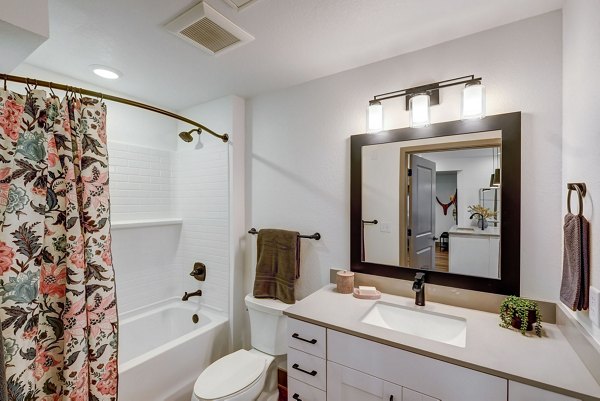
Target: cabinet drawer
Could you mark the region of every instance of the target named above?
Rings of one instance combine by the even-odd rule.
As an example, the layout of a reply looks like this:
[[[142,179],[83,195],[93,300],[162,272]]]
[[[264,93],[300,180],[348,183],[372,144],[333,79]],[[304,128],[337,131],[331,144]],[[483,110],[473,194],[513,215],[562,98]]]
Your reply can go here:
[[[297,380],[292,378],[288,378],[288,401],[326,401],[326,395],[325,391],[321,390]]]
[[[311,354],[322,358],[326,358],[326,329],[323,327],[315,325],[294,319],[288,319],[288,346]]]
[[[287,368],[288,376],[318,388],[322,390],[326,390],[326,361],[323,359],[310,354],[293,349],[289,349],[287,357]]]
[[[327,338],[327,332],[325,328],[317,325],[304,322],[300,320],[292,319],[288,319],[288,346],[308,353],[319,357],[325,359],[325,354]]]

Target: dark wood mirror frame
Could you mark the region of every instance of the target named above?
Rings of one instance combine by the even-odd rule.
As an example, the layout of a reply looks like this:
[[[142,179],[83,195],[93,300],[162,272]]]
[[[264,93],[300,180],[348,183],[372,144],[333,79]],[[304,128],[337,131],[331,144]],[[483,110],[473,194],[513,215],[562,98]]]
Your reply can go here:
[[[350,229],[351,271],[413,281],[417,272],[426,272],[426,282],[439,285],[507,295],[520,295],[520,232],[521,210],[521,112],[488,116],[480,120],[453,121],[434,124],[424,128],[404,128],[386,131],[375,134],[360,134],[351,137],[351,172]],[[362,180],[362,146],[438,137],[493,131],[502,131],[502,151],[501,155],[502,175],[502,188],[501,193],[502,215],[500,250],[500,279],[496,279],[378,264],[361,261]]]

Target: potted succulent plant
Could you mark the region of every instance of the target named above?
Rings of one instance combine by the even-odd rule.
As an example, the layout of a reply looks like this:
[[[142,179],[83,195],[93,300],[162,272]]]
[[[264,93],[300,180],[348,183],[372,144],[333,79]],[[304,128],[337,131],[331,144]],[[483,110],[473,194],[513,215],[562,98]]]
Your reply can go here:
[[[532,331],[535,324],[535,332],[538,337],[541,337],[542,329],[542,316],[537,302],[515,296],[508,296],[502,303],[500,307],[500,315],[501,321],[500,326],[506,328],[511,327],[511,326],[521,331],[524,336],[527,331]]]

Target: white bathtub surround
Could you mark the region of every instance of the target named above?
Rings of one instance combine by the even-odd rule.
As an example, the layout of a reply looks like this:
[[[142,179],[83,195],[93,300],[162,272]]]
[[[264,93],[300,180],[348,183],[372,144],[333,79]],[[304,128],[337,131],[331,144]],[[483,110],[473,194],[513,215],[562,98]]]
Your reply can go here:
[[[109,159],[111,200],[111,221],[115,222],[130,220],[164,217],[174,217],[174,201],[171,191],[171,175],[173,152],[119,142],[108,141]]]
[[[227,318],[225,314],[193,301],[182,302],[177,297],[150,305],[120,315],[119,398],[125,401],[150,400],[190,401],[193,383],[201,372],[214,361],[227,354],[229,349]],[[195,325],[192,320],[192,314],[198,314],[199,322]]]
[[[181,231],[181,239],[176,253],[179,272],[177,276],[181,290],[190,292],[200,288],[204,291],[200,302],[226,312],[229,308],[229,211],[228,174],[228,147],[222,143],[209,143],[205,138],[201,138],[207,142],[203,150],[181,150],[177,152],[177,157],[173,164],[173,181],[172,185],[177,213],[183,220]],[[207,268],[206,281],[201,283],[188,276],[195,262],[203,262]]]

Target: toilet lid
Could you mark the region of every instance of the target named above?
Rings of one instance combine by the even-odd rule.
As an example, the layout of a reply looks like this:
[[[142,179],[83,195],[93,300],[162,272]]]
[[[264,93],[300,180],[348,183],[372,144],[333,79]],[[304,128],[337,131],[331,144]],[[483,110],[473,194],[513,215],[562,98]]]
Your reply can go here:
[[[235,393],[251,385],[264,371],[266,363],[266,359],[260,356],[245,350],[239,350],[218,360],[205,369],[198,378],[194,386],[194,393],[196,397],[206,400],[212,400],[225,397]]]

